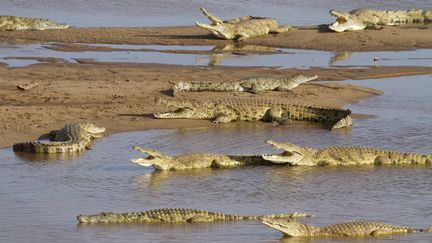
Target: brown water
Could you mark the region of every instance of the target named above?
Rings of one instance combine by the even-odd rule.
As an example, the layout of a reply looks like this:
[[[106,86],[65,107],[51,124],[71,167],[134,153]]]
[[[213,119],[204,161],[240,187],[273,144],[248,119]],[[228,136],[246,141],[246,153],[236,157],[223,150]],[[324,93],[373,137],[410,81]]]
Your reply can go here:
[[[430,66],[432,59],[432,49],[423,49],[408,51],[354,52],[334,52],[310,50],[279,48],[272,48],[261,46],[245,45],[251,49],[262,49],[267,50],[253,54],[235,55],[230,52],[205,54],[199,52],[213,50],[215,46],[180,46],[176,45],[168,46],[146,45],[126,45],[92,44],[96,46],[112,47],[115,51],[100,51],[68,52],[49,49],[50,44],[14,44],[0,43],[0,63],[4,63],[11,67],[20,67],[38,63],[38,58],[55,58],[71,63],[77,63],[77,59],[91,59],[101,62],[151,63],[206,66],[255,66],[289,68],[334,67],[393,66]],[[191,53],[172,53],[179,50],[188,51]],[[242,51],[241,45],[237,50]],[[162,51],[173,51],[171,52],[160,52]]]
[[[115,134],[96,142],[91,150],[74,157],[51,159],[14,154],[9,147],[0,151],[0,242],[165,242],[169,241],[192,242],[278,242],[283,235],[257,222],[236,222],[209,224],[147,225],[90,225],[78,226],[75,216],[82,213],[90,214],[108,210],[121,212],[136,211],[165,207],[187,207],[243,214],[258,214],[300,211],[316,214],[315,218],[305,221],[313,224],[322,225],[348,220],[361,220],[370,219],[416,227],[432,226],[432,169],[427,166],[398,166],[327,168],[245,167],[227,170],[215,170],[209,169],[180,172],[155,173],[152,169],[129,163],[130,158],[142,156],[130,148],[134,145],[156,148],[168,154],[175,154],[193,151],[209,151],[225,153],[259,153],[274,152],[269,145],[264,144],[264,139],[271,138],[277,141],[288,141],[302,145],[322,147],[343,144],[377,146],[385,148],[422,153],[431,152],[432,135],[432,77],[428,75],[380,80],[370,80],[351,82],[385,90],[384,95],[366,100],[350,107],[354,113],[372,115],[365,119],[355,119],[353,128],[337,131],[329,131],[316,128],[281,127],[256,123],[235,123],[214,128],[203,128],[172,130],[155,130]],[[370,241],[395,242],[431,242],[432,233],[413,234],[361,239],[332,238],[316,240],[282,239],[288,242],[366,242]]]
[[[62,0],[10,0],[1,2],[0,15],[16,15],[49,18],[61,22],[69,23],[74,26],[167,26],[192,25],[197,21],[208,21],[200,12],[198,7],[206,7],[213,13],[223,18],[229,18],[247,15],[275,17],[281,24],[308,25],[325,24],[335,20],[327,13],[331,9],[348,10],[365,7],[385,10],[392,9],[406,9],[417,8],[432,9],[432,2],[428,0],[316,0],[292,0],[288,1],[276,0],[248,0],[230,1],[226,0],[218,1],[192,0],[186,1],[168,0]]]

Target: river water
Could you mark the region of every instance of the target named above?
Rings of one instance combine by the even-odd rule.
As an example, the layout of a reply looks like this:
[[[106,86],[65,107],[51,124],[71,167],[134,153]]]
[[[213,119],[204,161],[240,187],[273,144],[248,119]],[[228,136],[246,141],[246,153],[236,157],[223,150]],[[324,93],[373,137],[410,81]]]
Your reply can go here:
[[[432,2],[428,0],[408,0],[404,1],[394,0],[312,0],[305,1],[301,0],[284,1],[280,0],[249,0],[231,1],[225,0],[219,1],[197,0],[183,1],[171,0],[63,0],[10,0],[1,2],[0,15],[12,15],[47,18],[70,24],[77,27],[94,26],[169,26],[192,25],[197,21],[208,22],[199,10],[199,7],[205,7],[211,12],[223,18],[229,18],[247,15],[274,17],[282,24],[307,25],[325,24],[335,20],[328,13],[329,9],[349,10],[366,7],[380,9],[406,9],[417,8],[432,9]]]
[[[259,123],[235,123],[213,128],[202,128],[171,130],[154,130],[114,134],[96,142],[91,150],[71,158],[45,158],[13,153],[10,148],[0,150],[0,210],[0,242],[164,242],[168,241],[189,242],[231,242],[235,241],[262,242],[278,242],[283,235],[257,222],[236,222],[209,224],[163,225],[78,225],[75,216],[82,213],[91,214],[106,211],[124,212],[145,210],[164,207],[187,207],[243,214],[258,214],[302,211],[315,214],[314,218],[304,221],[312,224],[323,225],[342,221],[372,219],[389,223],[420,227],[430,226],[432,221],[432,194],[428,192],[432,185],[432,169],[427,166],[369,166],[340,168],[262,167],[246,167],[223,170],[206,169],[193,171],[158,173],[149,168],[142,167],[129,162],[130,158],[142,156],[130,148],[134,145],[156,148],[167,154],[175,154],[194,151],[208,151],[224,153],[265,153],[274,152],[272,148],[264,143],[264,139],[271,138],[277,141],[287,141],[304,146],[363,145],[421,153],[429,152],[432,141],[432,98],[430,94],[432,76],[420,76],[350,82],[384,90],[384,95],[368,99],[348,107],[356,114],[353,128],[336,131],[330,131],[314,128],[282,127]],[[354,241],[430,242],[432,233],[413,234],[349,240]],[[346,242],[345,238],[325,238],[313,242]],[[306,241],[294,239],[281,239],[288,242]]]

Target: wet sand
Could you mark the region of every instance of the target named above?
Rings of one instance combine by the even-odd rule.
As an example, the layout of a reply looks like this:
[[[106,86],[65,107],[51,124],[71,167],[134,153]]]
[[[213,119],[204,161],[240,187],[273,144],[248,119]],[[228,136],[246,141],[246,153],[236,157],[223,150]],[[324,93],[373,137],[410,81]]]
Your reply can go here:
[[[276,35],[268,35],[256,38],[251,38],[241,43],[245,44],[249,44],[273,47],[301,49],[310,49],[332,51],[391,51],[410,50],[418,48],[432,48],[432,29],[430,25],[420,25],[416,28],[407,28],[387,26],[380,30],[367,30],[341,33],[329,32],[326,24],[321,26],[300,27],[296,30]],[[0,32],[0,41],[19,41],[24,42],[39,41],[69,43],[94,43],[117,44],[174,45],[222,45],[234,42],[229,40],[220,40],[209,34],[207,31],[197,27],[186,26],[184,27],[120,27],[112,28],[108,27],[92,28],[72,28],[64,30],[29,31],[22,31]]]
[[[200,67],[148,64],[125,64],[89,63],[83,64],[71,64],[53,63],[34,65],[24,68],[14,68],[0,67],[0,125],[0,147],[10,146],[16,142],[34,140],[40,135],[57,128],[68,122],[73,122],[85,120],[92,121],[107,127],[109,132],[139,130],[151,128],[172,128],[206,126],[217,126],[208,121],[182,120],[155,120],[151,113],[167,109],[156,105],[154,100],[157,96],[170,95],[171,82],[177,82],[183,80],[235,80],[244,77],[262,75],[280,76],[301,73],[309,74],[316,73],[321,76],[321,80],[335,80],[350,79],[356,72],[360,78],[368,70],[362,69],[356,69],[349,72],[343,70],[333,69],[329,74],[327,69],[314,69],[305,71],[292,69],[248,68]],[[378,90],[343,84],[322,84],[318,83],[299,86],[294,92],[269,92],[258,95],[262,97],[277,96],[284,99],[298,103],[304,103],[335,107],[340,107],[347,103],[355,102],[362,98],[379,94]],[[192,98],[198,100],[225,97],[246,97],[252,95],[245,93],[219,93],[207,92],[203,98],[203,93],[180,93],[179,98]],[[33,81],[39,82],[39,86],[29,91],[21,91],[16,87]],[[387,74],[393,74],[395,70],[387,70]],[[372,74],[377,68],[370,68]]]
[[[168,109],[157,105],[154,101],[156,97],[170,95],[171,83],[187,80],[235,80],[246,77],[267,75],[277,77],[301,73],[306,74],[318,74],[320,81],[330,80],[367,79],[409,75],[428,74],[432,73],[432,67],[377,67],[352,69],[346,68],[314,68],[306,70],[253,67],[205,67],[153,64],[138,64],[100,63],[82,59],[81,64],[70,64],[58,62],[54,59],[47,63],[18,68],[0,67],[0,126],[0,147],[7,147],[16,142],[35,140],[42,134],[60,127],[66,123],[87,120],[105,126],[110,133],[155,128],[176,128],[206,126],[221,126],[208,121],[188,120],[155,120],[151,113]],[[267,92],[257,96],[264,97],[277,97],[293,102],[332,107],[340,107],[348,103],[353,103],[363,98],[381,94],[379,90],[340,83],[323,83],[318,81],[308,84],[301,85],[292,92]],[[247,97],[252,95],[247,93],[226,93],[208,92],[204,93],[179,93],[179,97],[200,100],[225,97]],[[29,91],[18,90],[16,86],[32,82],[38,82],[39,86]]]

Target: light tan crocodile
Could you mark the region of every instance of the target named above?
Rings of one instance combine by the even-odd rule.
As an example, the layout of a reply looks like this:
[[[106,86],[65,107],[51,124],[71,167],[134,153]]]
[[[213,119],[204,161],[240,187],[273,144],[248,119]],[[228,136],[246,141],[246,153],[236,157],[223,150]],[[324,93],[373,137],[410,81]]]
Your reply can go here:
[[[283,149],[284,153],[269,155],[263,155],[264,159],[277,163],[287,163],[291,165],[318,166],[329,166],[374,164],[378,165],[385,164],[432,164],[432,154],[426,154],[406,153],[381,149],[364,147],[332,147],[316,149],[306,147],[302,147],[289,143],[279,143],[272,140],[267,140],[266,142],[279,149]]]
[[[329,25],[330,29],[337,32],[360,30],[371,28],[378,29],[386,25],[397,25],[415,23],[428,23],[432,22],[432,11],[428,11],[419,9],[404,10],[392,11],[383,11],[367,9],[356,9],[349,12],[338,11],[334,10],[330,10],[330,15],[337,17],[336,21]]]
[[[158,170],[183,170],[188,169],[211,168],[229,168],[246,165],[272,164],[272,163],[263,159],[261,155],[225,155],[209,153],[188,153],[175,156],[168,156],[154,149],[148,149],[137,146],[133,146],[134,149],[149,155],[145,158],[131,159],[131,162],[147,167],[151,166]]]
[[[13,145],[13,150],[16,152],[43,153],[71,153],[83,151],[88,148],[89,148],[93,139],[102,137],[105,130],[106,129],[102,127],[98,127],[91,123],[74,123],[65,125],[62,129],[50,132],[51,141],[39,141],[33,142],[17,143]]]
[[[294,104],[278,100],[255,98],[241,98],[213,100],[202,102],[197,102],[189,100],[183,100],[163,99],[159,98],[156,102],[170,106],[178,107],[177,111],[171,112],[154,113],[155,118],[174,119],[204,119],[211,120],[216,123],[226,123],[237,120],[248,121],[255,121],[259,120],[267,122],[276,122],[280,124],[288,124],[290,120],[310,121],[323,123],[327,127],[331,129],[343,128],[352,125],[351,110],[336,109]]]
[[[206,223],[222,221],[258,220],[262,218],[288,218],[311,217],[312,215],[297,212],[289,214],[274,214],[258,216],[246,216],[227,214],[196,209],[176,208],[161,208],[163,209],[158,209],[140,212],[121,213],[105,212],[94,215],[78,215],[77,218],[79,223],[83,224],[106,223],[104,224],[113,223],[191,223],[208,222]]]
[[[293,29],[293,26],[285,26],[279,27],[277,21],[272,18],[261,17],[247,16],[240,17],[224,21],[217,17],[211,14],[204,8],[199,8],[205,16],[207,16],[211,23],[210,25],[202,23],[196,22],[196,25],[205,29],[217,37],[222,39],[242,41],[248,38],[256,37],[264,35],[271,33],[275,34],[285,32]]]
[[[254,77],[242,79],[237,81],[229,82],[196,81],[189,81],[191,82],[183,81],[178,83],[174,86],[173,91],[174,96],[180,92],[200,92],[207,91],[224,92],[231,91],[246,92],[250,92],[255,94],[266,91],[270,91],[274,90],[279,91],[289,91],[306,82],[316,79],[319,76],[315,75],[310,76],[300,75],[296,75],[294,76],[286,77],[282,78],[260,77]]]
[[[371,236],[375,236],[395,234],[419,232],[432,232],[432,228],[418,229],[402,226],[393,225],[370,221],[360,221],[350,222],[328,225],[323,227],[319,227],[303,224],[297,221],[291,219],[275,218],[263,218],[259,220],[264,224],[283,233],[284,235],[292,237],[316,237],[339,236],[354,237]]]
[[[58,29],[66,29],[70,26],[66,24],[59,24],[47,19],[37,18],[20,17],[14,16],[0,16],[0,31],[4,31],[25,30],[35,30]]]

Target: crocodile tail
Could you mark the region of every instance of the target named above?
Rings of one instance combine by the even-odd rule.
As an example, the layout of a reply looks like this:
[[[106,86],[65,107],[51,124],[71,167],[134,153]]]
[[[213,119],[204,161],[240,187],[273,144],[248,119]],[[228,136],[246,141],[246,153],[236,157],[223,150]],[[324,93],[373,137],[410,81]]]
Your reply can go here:
[[[261,220],[266,218],[267,219],[276,219],[293,218],[300,218],[309,217],[313,217],[314,215],[309,214],[301,212],[293,212],[295,213],[287,214],[271,214],[258,216],[257,218]]]
[[[40,153],[47,154],[60,153],[64,153],[79,152],[85,150],[85,146],[83,144],[79,143],[52,142],[27,142],[25,143],[17,143],[13,145],[13,151],[17,152]]]
[[[337,129],[350,126],[352,125],[352,118],[351,114],[349,114],[345,116],[332,125],[331,130]]]

